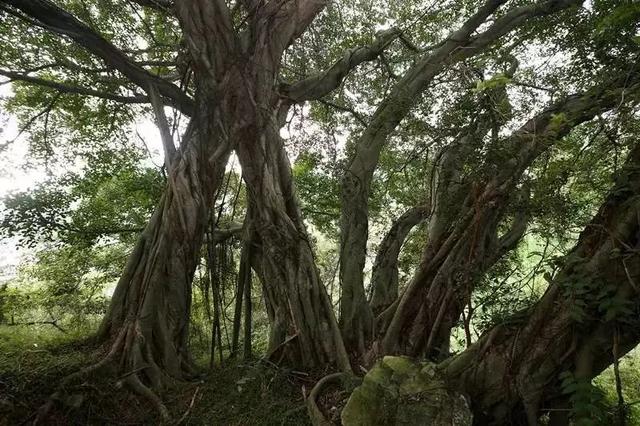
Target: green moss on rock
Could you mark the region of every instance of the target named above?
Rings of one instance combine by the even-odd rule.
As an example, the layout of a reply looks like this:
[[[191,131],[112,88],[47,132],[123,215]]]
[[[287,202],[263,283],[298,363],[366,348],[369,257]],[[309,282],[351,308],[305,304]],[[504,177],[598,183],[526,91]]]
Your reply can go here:
[[[343,426],[386,425],[424,425],[471,426],[472,417],[467,400],[463,395],[447,389],[444,381],[437,371],[434,364],[426,362],[417,362],[405,357],[395,357],[387,356],[377,363],[366,375],[361,386],[355,389],[341,415]]]

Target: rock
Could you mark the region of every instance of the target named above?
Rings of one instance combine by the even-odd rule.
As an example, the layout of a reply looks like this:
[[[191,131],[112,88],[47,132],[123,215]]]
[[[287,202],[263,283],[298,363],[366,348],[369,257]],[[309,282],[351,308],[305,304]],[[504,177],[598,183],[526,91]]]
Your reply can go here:
[[[415,426],[421,425],[442,426],[471,426],[472,416],[467,399],[461,394],[448,389],[444,380],[437,371],[435,364],[427,362],[417,362],[409,358],[387,356],[377,363],[365,376],[361,385],[354,390],[342,412],[341,417],[343,426],[392,425]]]

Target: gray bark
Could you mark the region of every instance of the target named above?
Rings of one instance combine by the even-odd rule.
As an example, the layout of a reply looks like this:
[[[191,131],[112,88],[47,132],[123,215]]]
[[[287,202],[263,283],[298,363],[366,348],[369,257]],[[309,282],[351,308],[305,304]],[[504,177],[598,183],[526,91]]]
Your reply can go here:
[[[638,72],[614,77],[582,93],[570,96],[558,102],[528,122],[520,129],[504,141],[503,147],[511,159],[503,164],[498,173],[483,184],[468,185],[472,190],[467,195],[459,212],[452,217],[446,217],[450,224],[435,227],[443,232],[431,236],[423,254],[422,260],[412,280],[396,306],[382,342],[382,353],[406,352],[415,355],[427,355],[437,347],[446,348],[450,329],[457,320],[478,275],[484,273],[492,264],[515,244],[524,230],[522,218],[515,218],[513,229],[500,238],[496,238],[495,231],[500,220],[503,207],[519,194],[515,189],[524,171],[537,157],[570,131],[574,127],[619,104],[622,99],[629,101],[637,97],[640,89]],[[553,119],[562,115],[562,121]],[[438,219],[437,210],[432,219]]]
[[[120,358],[119,363],[124,373],[133,372],[126,380],[137,390],[147,394],[144,382],[155,388],[165,386],[167,379],[182,380],[192,375],[187,343],[192,279],[199,259],[200,249],[208,217],[208,209],[213,201],[213,190],[220,184],[230,150],[219,149],[215,155],[207,147],[217,147],[214,141],[204,138],[206,132],[188,135],[181,151],[173,164],[166,189],[161,202],[142,235],[130,257],[113,295],[109,310],[98,332],[98,338],[113,341],[114,358]],[[207,153],[208,161],[198,156]]]
[[[394,222],[380,244],[373,267],[371,281],[372,294],[370,304],[375,314],[378,314],[395,302],[398,297],[398,258],[402,247],[410,231],[417,225],[423,221],[428,217],[430,210],[430,205],[413,207],[407,211]]]

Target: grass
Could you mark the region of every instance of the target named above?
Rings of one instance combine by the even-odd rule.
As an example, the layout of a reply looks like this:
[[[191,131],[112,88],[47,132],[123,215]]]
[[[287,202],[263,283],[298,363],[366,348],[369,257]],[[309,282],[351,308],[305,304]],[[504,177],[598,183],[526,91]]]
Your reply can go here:
[[[208,374],[201,382],[184,384],[161,394],[175,421],[182,419],[182,424],[193,425],[305,425],[309,423],[304,404],[302,387],[309,389],[312,379],[256,362],[244,364],[237,363],[218,368]],[[66,335],[46,327],[12,327],[0,326],[0,426],[26,423],[34,418],[37,410],[54,391],[60,379],[100,358],[101,350],[83,343],[86,333]],[[47,420],[47,424],[61,425],[76,424],[110,424],[119,425],[158,424],[159,420],[155,412],[146,401],[119,387],[111,376],[94,377],[68,390],[68,395],[64,400],[56,402],[56,407]]]
[[[182,420],[182,425],[309,425],[302,392],[308,393],[315,380],[302,374],[277,368],[261,362],[243,363],[238,362],[219,367],[208,373],[201,382],[184,384],[164,392],[161,396],[175,421]],[[102,350],[86,344],[87,330],[64,334],[49,326],[17,327],[0,326],[0,426],[24,424],[33,419],[37,410],[49,397],[63,378],[100,358]],[[142,425],[160,423],[157,415],[148,402],[118,386],[113,375],[102,375],[69,389],[67,398],[57,403],[46,423],[55,425],[83,424]],[[640,351],[635,350],[621,360],[620,366],[626,403],[631,403],[629,424],[640,424]],[[594,381],[605,393],[608,406],[615,406],[615,388],[613,372],[610,367]],[[202,356],[204,365],[207,357]]]

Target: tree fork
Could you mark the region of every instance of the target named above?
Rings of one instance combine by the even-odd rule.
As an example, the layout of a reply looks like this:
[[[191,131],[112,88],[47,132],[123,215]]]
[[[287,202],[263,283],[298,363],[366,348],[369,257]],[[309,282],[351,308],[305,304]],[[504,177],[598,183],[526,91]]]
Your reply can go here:
[[[637,319],[640,308],[640,295],[636,283],[640,275],[640,257],[634,248],[638,245],[640,204],[640,145],[636,145],[630,154],[618,181],[594,218],[584,229],[572,251],[566,256],[563,267],[553,279],[546,292],[533,308],[514,316],[511,320],[488,331],[472,346],[455,357],[443,362],[440,367],[450,379],[451,383],[471,396],[476,413],[485,413],[491,421],[506,422],[515,417],[524,418],[532,425],[536,424],[542,409],[561,396],[562,391],[560,373],[567,372],[589,381],[640,342],[640,324]],[[599,308],[599,294],[607,289],[608,297],[626,301],[628,310],[612,314]],[[586,294],[577,295],[572,289],[573,284],[585,277],[592,277],[594,284]],[[575,316],[573,307],[577,300],[585,301],[585,316]]]
[[[452,229],[444,233],[430,234],[431,240],[424,249],[422,259],[415,274],[394,310],[380,346],[383,353],[401,352],[416,355],[427,355],[433,348],[425,344],[435,335],[440,337],[441,347],[447,346],[448,332],[458,319],[466,303],[467,295],[472,291],[475,280],[503,255],[515,246],[526,228],[526,217],[516,217],[511,230],[498,238],[495,232],[499,223],[503,218],[505,206],[522,195],[517,188],[522,175],[534,160],[578,125],[590,120],[598,114],[619,105],[622,100],[631,101],[637,98],[640,91],[640,75],[634,67],[619,75],[615,75],[583,92],[569,96],[557,102],[533,118],[501,143],[511,151],[509,155],[511,159],[498,174],[485,183],[475,183],[476,192],[467,192],[463,212],[451,218],[446,218],[445,225],[438,225],[437,229]],[[434,323],[444,303],[447,314],[443,317],[448,321],[441,322],[434,329]],[[437,208],[431,220],[438,220]],[[553,119],[559,115],[564,118],[560,121]],[[475,188],[472,182],[467,188]],[[451,189],[445,185],[444,191]],[[430,226],[431,233],[435,227]]]

